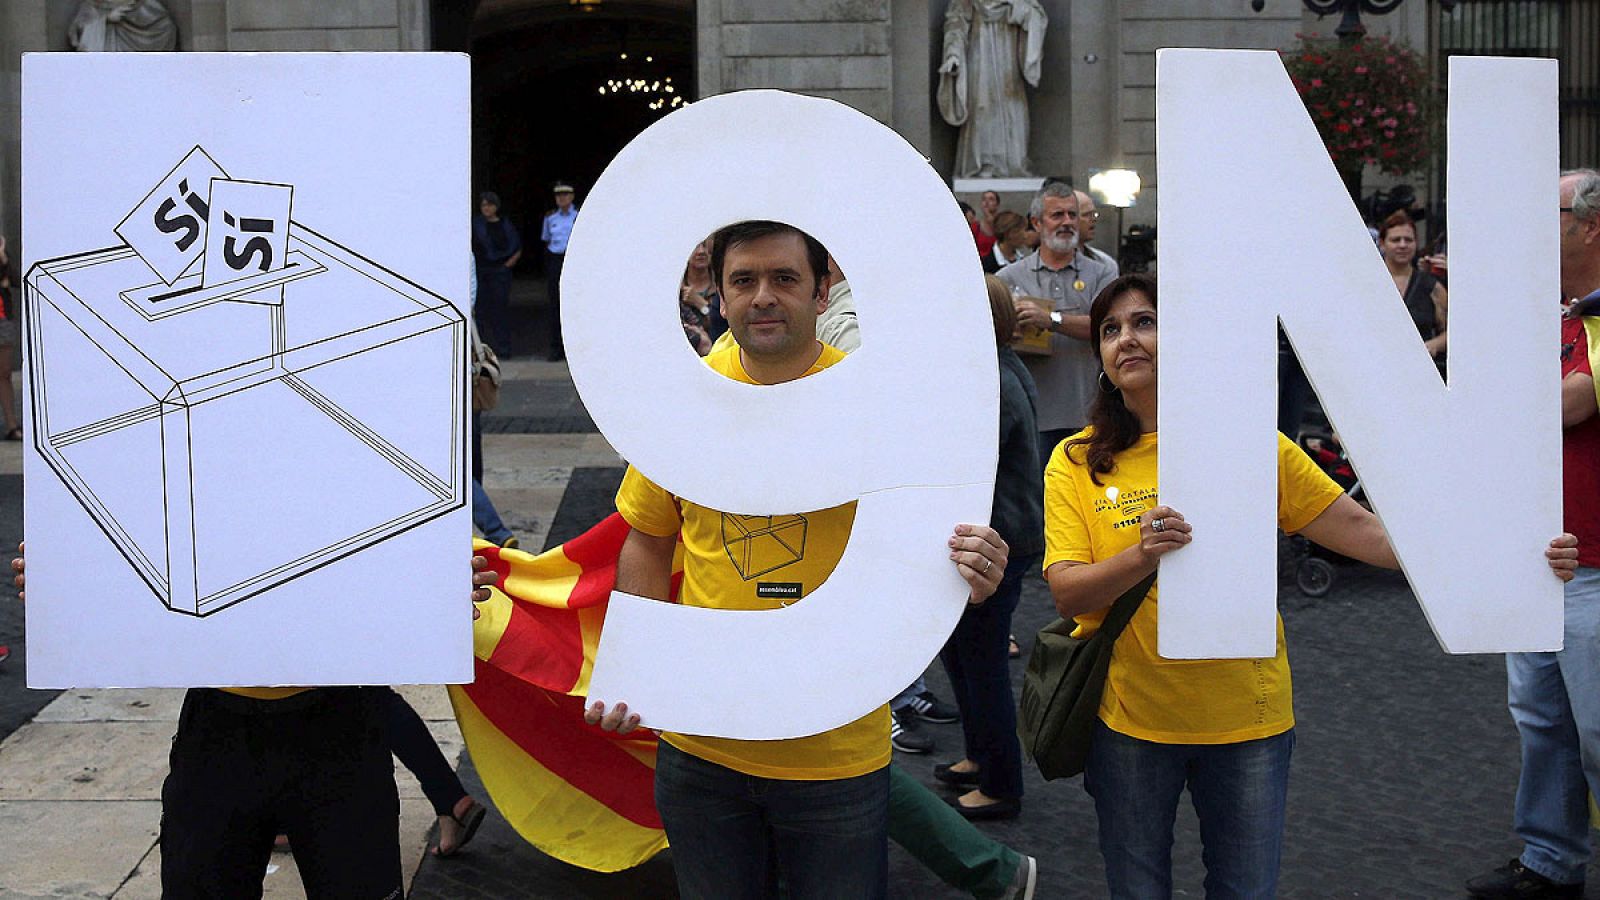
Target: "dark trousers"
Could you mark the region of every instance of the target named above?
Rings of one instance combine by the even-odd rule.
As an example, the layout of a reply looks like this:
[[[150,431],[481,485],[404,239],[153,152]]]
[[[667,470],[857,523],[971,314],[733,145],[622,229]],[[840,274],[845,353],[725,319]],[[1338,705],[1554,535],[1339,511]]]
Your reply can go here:
[[[561,300],[560,283],[564,262],[564,254],[547,252],[545,257],[549,316],[549,359],[554,360],[564,359],[564,346],[561,330]]]
[[[385,717],[390,748],[394,756],[417,778],[424,793],[438,816],[452,816],[456,805],[467,794],[454,769],[441,751],[420,715],[393,688],[381,688],[385,693]]]
[[[1297,441],[1312,392],[1311,385],[1296,356],[1291,350],[1280,346],[1278,361],[1278,430],[1293,441]]]
[[[1023,793],[1020,743],[1017,734],[1016,709],[1009,668],[1009,638],[1012,615],[1020,599],[1024,576],[1038,567],[1038,554],[1010,560],[996,593],[983,603],[968,606],[940,654],[961,713],[965,755],[979,765],[979,791],[996,799],[1020,798]]]
[[[160,840],[162,893],[166,900],[189,898],[259,898],[275,834],[287,833],[308,898],[400,898],[402,885],[398,830],[399,807],[385,727],[382,691],[374,688],[321,688],[278,701],[253,700],[210,689],[192,689],[185,698],[170,756],[170,772],[163,786]]]
[[[888,767],[857,777],[817,781],[792,781],[748,775],[683,752],[663,741],[658,748],[654,797],[671,846],[680,895],[687,900],[751,900],[780,895],[795,900],[873,900],[887,895],[887,824],[890,776]]]
[[[1041,471],[1048,467],[1052,454],[1060,443],[1082,428],[1066,428],[1061,429],[1044,430],[1039,432],[1039,448]]]
[[[478,288],[474,310],[481,337],[499,356],[511,356],[511,336],[509,300],[513,276],[511,270],[500,264],[485,267],[481,266],[477,269]]]

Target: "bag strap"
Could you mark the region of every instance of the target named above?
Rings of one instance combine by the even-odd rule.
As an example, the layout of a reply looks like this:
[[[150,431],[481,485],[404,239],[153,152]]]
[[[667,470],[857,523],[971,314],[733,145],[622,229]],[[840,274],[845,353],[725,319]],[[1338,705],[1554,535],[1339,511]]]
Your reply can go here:
[[[1115,641],[1133,616],[1157,580],[1157,572],[1153,572],[1122,595],[1114,602],[1102,623],[1100,630],[1108,641]]]

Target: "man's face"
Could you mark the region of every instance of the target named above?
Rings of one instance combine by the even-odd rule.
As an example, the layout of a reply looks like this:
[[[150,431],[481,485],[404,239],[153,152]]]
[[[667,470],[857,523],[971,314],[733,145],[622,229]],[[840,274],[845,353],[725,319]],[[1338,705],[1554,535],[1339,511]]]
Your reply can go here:
[[[1079,214],[1075,197],[1046,196],[1043,200],[1043,210],[1041,215],[1035,218],[1035,225],[1040,235],[1041,244],[1054,253],[1065,254],[1074,251],[1078,244],[1077,226]]]
[[[562,191],[554,194],[555,201],[559,209],[564,212],[571,207],[575,195],[569,191]]]
[[[1574,294],[1578,291],[1592,290],[1592,287],[1575,286],[1570,290],[1565,286],[1570,275],[1578,275],[1586,264],[1588,255],[1600,253],[1600,217],[1586,223],[1580,220],[1570,212],[1560,212],[1559,251],[1564,292]],[[1571,207],[1577,184],[1582,176],[1567,176],[1560,180],[1559,205],[1563,210]]]
[[[1082,243],[1087,244],[1093,242],[1096,234],[1096,227],[1098,219],[1098,212],[1093,200],[1088,194],[1080,191],[1074,194],[1078,204],[1078,229]]]
[[[828,285],[825,277],[820,283],[812,274],[803,238],[794,232],[770,235],[727,247],[723,261],[721,291],[723,313],[740,347],[750,356],[765,361],[783,361],[810,350],[815,341],[816,318],[825,309]]]
[[[998,212],[1000,205],[1000,199],[997,193],[993,191],[985,191],[981,197],[981,206],[986,216],[991,218]]]
[[[490,220],[494,220],[497,215],[498,207],[493,203],[486,200],[480,202],[480,211],[484,218]]]

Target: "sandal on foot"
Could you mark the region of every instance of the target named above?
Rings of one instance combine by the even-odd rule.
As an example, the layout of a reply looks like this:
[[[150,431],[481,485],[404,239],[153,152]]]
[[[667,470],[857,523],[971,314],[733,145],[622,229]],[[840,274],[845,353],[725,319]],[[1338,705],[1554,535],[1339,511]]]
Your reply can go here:
[[[463,829],[457,844],[448,849],[444,848],[441,835],[441,842],[434,845],[430,850],[433,855],[442,858],[454,856],[471,841],[486,817],[486,807],[475,799],[469,798],[471,802],[467,810],[459,816],[452,813],[450,817]]]

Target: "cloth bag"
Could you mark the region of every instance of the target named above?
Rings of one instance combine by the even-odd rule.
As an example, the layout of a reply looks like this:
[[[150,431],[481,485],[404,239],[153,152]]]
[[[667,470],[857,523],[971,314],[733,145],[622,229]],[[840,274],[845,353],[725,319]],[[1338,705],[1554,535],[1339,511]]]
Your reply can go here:
[[[472,412],[484,412],[494,409],[498,402],[498,397],[501,381],[501,373],[499,361],[492,348],[480,339],[475,323],[469,315],[471,346],[473,355],[472,370]]]
[[[1024,753],[1033,760],[1046,780],[1068,777],[1082,773],[1096,724],[1113,645],[1157,579],[1154,572],[1116,599],[1098,631],[1085,639],[1071,636],[1076,627],[1074,620],[1058,618],[1038,633],[1023,679],[1018,720],[1018,732]]]

